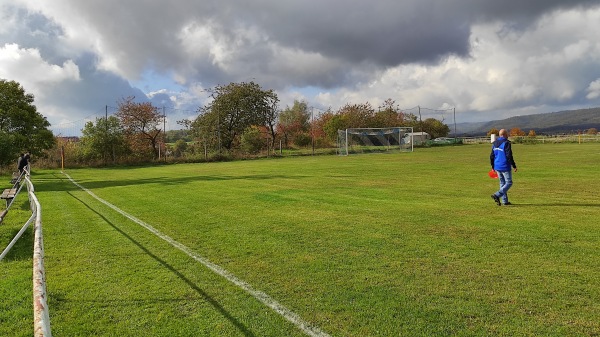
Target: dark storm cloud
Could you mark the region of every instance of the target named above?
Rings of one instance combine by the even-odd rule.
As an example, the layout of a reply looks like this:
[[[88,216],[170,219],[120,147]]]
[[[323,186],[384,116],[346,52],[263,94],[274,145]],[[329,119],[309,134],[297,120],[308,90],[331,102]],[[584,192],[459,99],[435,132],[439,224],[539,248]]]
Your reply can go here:
[[[472,24],[483,21],[502,20],[511,23],[512,30],[532,23],[541,15],[558,9],[598,5],[597,1],[523,0],[496,1],[466,0],[403,0],[352,1],[342,0],[273,1],[269,0],[247,1],[234,0],[226,1],[123,2],[114,0],[99,1],[71,1],[70,5],[86,23],[94,27],[101,37],[99,43],[117,58],[119,65],[128,76],[134,76],[150,66],[165,71],[173,69],[187,76],[186,81],[212,84],[243,80],[254,77],[273,79],[268,84],[281,88],[285,81],[276,81],[274,75],[287,79],[287,84],[296,86],[315,85],[330,87],[341,86],[358,81],[353,77],[349,78],[347,69],[354,68],[353,74],[362,78],[361,70],[372,72],[372,66],[381,69],[409,63],[434,64],[450,55],[469,56],[470,50],[469,40]],[[207,52],[185,53],[186,43],[179,40],[182,27],[190,24],[209,27],[219,42],[235,50],[226,66],[217,66],[213,55]],[[294,59],[282,59],[276,48],[285,48],[318,55],[333,62],[314,63],[317,72],[303,71],[298,75],[294,70]],[[258,40],[250,40],[241,33],[245,31],[252,31],[260,35]],[[286,61],[288,66],[280,67]]]
[[[448,1],[424,0],[396,1],[392,0],[362,1],[333,0],[329,1],[305,1],[293,4],[284,1],[276,2],[244,2],[221,13],[216,13],[228,27],[231,22],[244,23],[250,26],[255,25],[268,32],[269,37],[282,45],[318,53],[354,64],[366,61],[385,67],[414,62],[421,63],[434,62],[451,54],[465,56],[469,54],[470,25],[482,21],[501,20],[513,23],[514,27],[531,25],[540,15],[559,9],[587,6],[598,6],[598,1],[586,0],[575,1],[553,0],[540,0],[526,1],[518,0],[500,1],[460,0]]]
[[[514,75],[518,62],[508,58],[516,51],[532,49],[521,56],[530,60],[538,58],[537,52],[548,40],[529,41],[510,41],[517,36],[526,36],[529,31],[539,32],[540,17],[549,18],[570,9],[599,8],[599,0],[508,0],[504,1],[490,0],[326,0],[282,1],[266,0],[142,1],[98,0],[82,1],[56,0],[50,3],[26,0],[0,4],[4,27],[0,27],[0,46],[17,43],[20,54],[35,55],[31,49],[38,50],[45,69],[68,74],[74,70],[63,64],[72,60],[79,69],[80,81],[68,80],[47,89],[42,81],[34,84],[48,101],[83,108],[112,103],[120,97],[143,94],[129,83],[142,83],[147,72],[175,80],[178,86],[189,89],[179,97],[179,102],[217,84],[252,80],[283,93],[289,88],[322,88],[325,92],[339,90],[341,96],[331,100],[344,100],[351,96],[360,97],[359,92],[385,90],[403,90],[402,96],[412,95],[413,101],[434,95],[431,83],[442,81],[435,89],[440,104],[456,104],[452,100],[472,97],[466,104],[479,107],[496,106],[499,99],[483,93],[488,76],[494,77],[504,72],[518,85],[514,95],[522,100],[534,97],[540,102],[555,94],[542,84],[529,81],[546,73],[546,60],[539,60],[538,73],[527,74],[526,83]],[[565,93],[572,89],[578,92],[558,97],[596,97],[598,74],[587,69],[598,66],[592,59],[590,64],[583,63],[577,90],[569,88],[569,80],[564,79]],[[152,101],[176,100],[177,93],[161,90],[167,87],[149,85],[141,84],[147,92],[155,92]],[[421,66],[428,71],[450,59],[461,63],[448,80],[449,70],[437,69],[423,78]],[[554,56],[561,58],[561,50],[573,42],[566,34],[559,39],[552,39]],[[477,56],[473,54],[480,37],[474,34],[474,30],[488,38]],[[462,84],[464,93],[452,93],[446,88],[455,86],[452,80]],[[469,62],[485,62],[475,66],[482,76],[473,78]],[[502,48],[503,59],[495,59],[495,50],[485,49],[490,45]],[[563,70],[566,76],[573,76],[566,65]],[[595,38],[587,38],[592,51]],[[403,78],[392,78],[388,71]],[[591,88],[582,94],[580,87]],[[5,64],[20,64],[13,60]]]

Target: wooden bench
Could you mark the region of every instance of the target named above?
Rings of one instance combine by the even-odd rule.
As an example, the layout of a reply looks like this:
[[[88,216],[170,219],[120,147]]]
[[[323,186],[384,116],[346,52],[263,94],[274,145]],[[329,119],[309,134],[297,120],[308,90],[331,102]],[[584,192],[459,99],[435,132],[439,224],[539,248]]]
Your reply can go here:
[[[0,196],[0,199],[5,199],[6,201],[7,208],[15,196],[17,192],[17,189],[15,188],[11,189],[5,189]]]
[[[12,176],[10,183],[13,184],[14,184],[20,181],[20,178],[21,176],[19,172],[14,172],[13,171]]]
[[[0,213],[0,224],[2,223],[4,219],[8,212],[8,209],[6,209],[1,212]]]

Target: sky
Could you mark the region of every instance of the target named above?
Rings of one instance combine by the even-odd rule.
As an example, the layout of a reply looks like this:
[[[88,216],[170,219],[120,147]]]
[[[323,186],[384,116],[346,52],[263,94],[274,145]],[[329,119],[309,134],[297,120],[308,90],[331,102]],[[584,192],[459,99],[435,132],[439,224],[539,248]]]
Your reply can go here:
[[[369,103],[376,109],[391,98],[398,108],[414,113],[419,106],[423,115],[458,123],[496,120],[513,116],[543,113],[600,106],[600,2],[596,0],[317,0],[178,0],[168,1],[146,0],[0,0],[0,79],[19,81],[27,93],[34,94],[37,110],[47,118],[55,132],[66,135],[82,127],[83,122],[114,113],[119,101],[133,95],[137,101],[150,101],[165,112],[168,129],[179,129],[178,120],[196,118],[199,109],[210,101],[209,90],[217,85],[253,81],[266,90],[273,89],[279,97],[281,110],[293,105],[294,100],[306,101],[316,114],[330,108],[336,110],[347,104]]]

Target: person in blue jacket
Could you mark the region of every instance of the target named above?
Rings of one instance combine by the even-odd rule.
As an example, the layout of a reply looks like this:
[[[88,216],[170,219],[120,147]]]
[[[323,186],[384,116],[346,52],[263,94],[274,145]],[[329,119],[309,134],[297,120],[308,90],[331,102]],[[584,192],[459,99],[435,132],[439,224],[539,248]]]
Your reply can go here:
[[[508,199],[508,195],[507,193],[513,184],[512,177],[512,172],[511,168],[514,168],[514,172],[517,172],[517,167],[513,157],[511,143],[508,139],[507,132],[504,128],[499,131],[499,138],[494,141],[490,157],[490,162],[493,170],[497,172],[500,186],[499,190],[493,194],[491,196],[498,206],[505,205],[511,205]]]

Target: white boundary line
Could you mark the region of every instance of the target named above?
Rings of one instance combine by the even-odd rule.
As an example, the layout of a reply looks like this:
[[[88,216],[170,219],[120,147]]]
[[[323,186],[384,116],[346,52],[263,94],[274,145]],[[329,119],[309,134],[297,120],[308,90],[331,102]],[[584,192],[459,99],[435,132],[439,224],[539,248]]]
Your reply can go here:
[[[174,247],[185,253],[190,257],[199,262],[212,271],[222,277],[234,284],[270,308],[303,331],[303,332],[312,337],[331,337],[330,335],[322,331],[317,327],[306,322],[298,315],[272,298],[262,291],[256,290],[249,284],[218,265],[211,262],[207,259],[195,253],[189,248],[164,234],[150,225],[125,212],[106,201],[102,199],[86,188],[79,184],[66,173],[62,172],[71,182],[100,202],[104,204],[127,218],[148,230]]]

